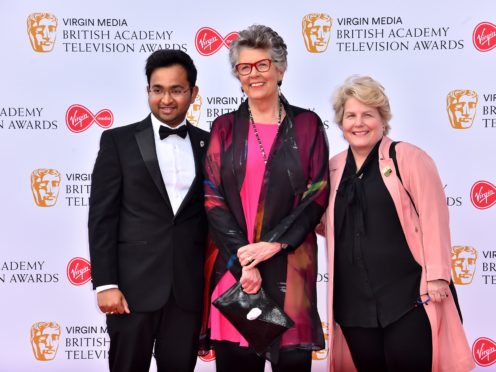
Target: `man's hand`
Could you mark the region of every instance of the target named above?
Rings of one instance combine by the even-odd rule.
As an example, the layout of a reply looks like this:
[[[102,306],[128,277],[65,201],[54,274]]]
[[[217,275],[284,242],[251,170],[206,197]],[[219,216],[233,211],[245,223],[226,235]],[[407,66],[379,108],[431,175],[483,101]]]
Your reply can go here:
[[[127,302],[124,296],[120,290],[116,288],[112,288],[97,293],[97,299],[98,305],[101,311],[106,314],[121,314],[125,313],[129,314],[130,312]]]

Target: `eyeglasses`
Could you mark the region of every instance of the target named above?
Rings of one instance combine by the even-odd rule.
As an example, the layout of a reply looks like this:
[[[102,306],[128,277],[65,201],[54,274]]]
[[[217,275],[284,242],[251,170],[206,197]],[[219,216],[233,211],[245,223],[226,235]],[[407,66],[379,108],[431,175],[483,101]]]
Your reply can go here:
[[[174,87],[170,89],[166,89],[162,87],[158,86],[150,88],[148,88],[148,93],[156,97],[163,97],[167,93],[173,98],[175,99],[182,98],[180,97],[192,89],[191,88],[183,89],[185,88],[179,87]]]
[[[239,75],[243,76],[248,75],[252,72],[253,67],[255,67],[258,72],[266,72],[270,69],[272,61],[271,59],[263,59],[253,63],[240,63],[235,66],[235,68]]]

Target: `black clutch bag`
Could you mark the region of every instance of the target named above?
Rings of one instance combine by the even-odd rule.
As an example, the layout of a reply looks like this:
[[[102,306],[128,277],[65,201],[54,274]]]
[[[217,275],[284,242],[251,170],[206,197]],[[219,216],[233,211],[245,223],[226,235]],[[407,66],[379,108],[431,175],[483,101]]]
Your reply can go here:
[[[294,323],[274,301],[268,297],[262,287],[257,294],[248,294],[244,292],[239,282],[235,284],[213,302],[213,303],[219,310],[232,324],[249,343],[255,350],[258,355],[264,354],[275,340],[279,336],[288,329],[292,327]]]

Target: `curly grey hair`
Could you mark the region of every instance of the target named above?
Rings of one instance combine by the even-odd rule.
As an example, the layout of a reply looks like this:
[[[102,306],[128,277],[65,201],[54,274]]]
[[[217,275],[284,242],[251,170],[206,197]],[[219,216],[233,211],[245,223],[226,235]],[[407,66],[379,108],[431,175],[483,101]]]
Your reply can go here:
[[[287,68],[287,47],[284,41],[280,35],[268,26],[260,25],[251,25],[246,29],[239,32],[239,37],[232,42],[230,46],[229,57],[233,73],[236,77],[237,75],[235,67],[239,60],[240,51],[244,48],[259,49],[269,50],[272,61],[280,71],[284,73]]]

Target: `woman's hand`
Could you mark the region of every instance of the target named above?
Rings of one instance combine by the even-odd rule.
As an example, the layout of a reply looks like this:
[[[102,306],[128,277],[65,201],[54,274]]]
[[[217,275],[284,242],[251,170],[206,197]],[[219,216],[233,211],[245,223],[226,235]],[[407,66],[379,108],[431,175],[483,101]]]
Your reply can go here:
[[[427,291],[430,297],[433,302],[441,302],[448,297],[450,293],[449,284],[447,281],[440,279],[437,280],[427,281]]]
[[[250,269],[255,268],[257,264],[261,262],[269,259],[281,250],[281,243],[258,242],[258,243],[249,244],[238,249],[237,254],[238,259],[241,265],[246,268]]]
[[[262,279],[259,271],[257,268],[253,268],[249,269],[243,266],[242,271],[242,275],[240,281],[242,287],[245,292],[249,294],[254,294],[259,291],[261,287]]]

